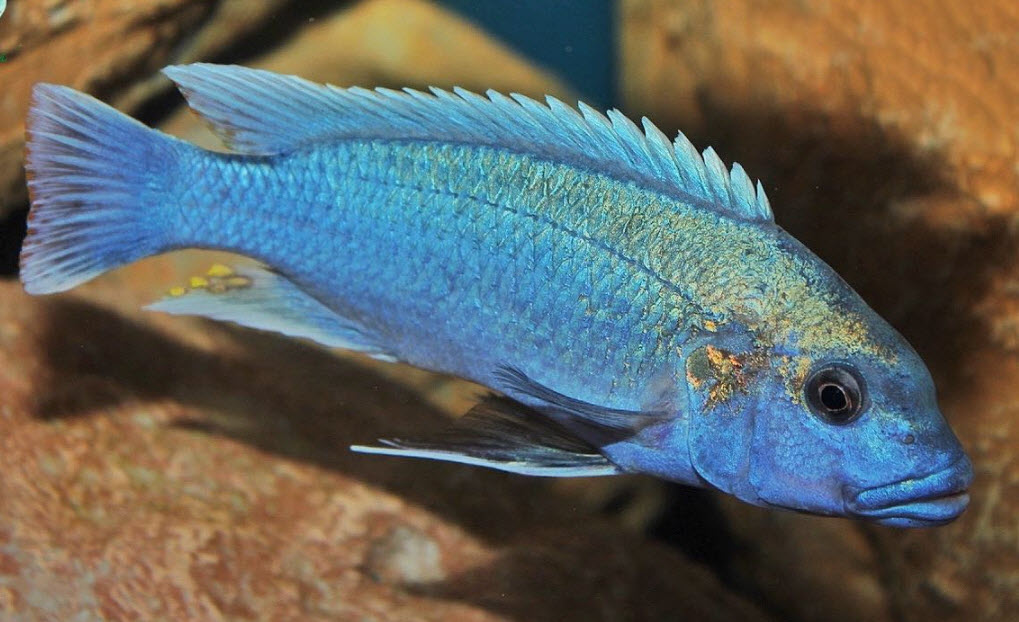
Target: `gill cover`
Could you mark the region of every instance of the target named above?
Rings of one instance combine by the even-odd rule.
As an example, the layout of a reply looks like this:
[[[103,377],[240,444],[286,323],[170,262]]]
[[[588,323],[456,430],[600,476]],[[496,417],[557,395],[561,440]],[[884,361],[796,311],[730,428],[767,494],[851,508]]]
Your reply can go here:
[[[697,474],[714,487],[747,500],[749,475],[750,455],[753,440],[754,412],[751,395],[742,388],[744,380],[738,354],[712,346],[706,346],[694,352],[688,360],[687,374],[690,385],[690,448],[691,462]]]
[[[691,464],[698,475],[712,486],[734,495],[747,502],[759,504],[760,500],[750,484],[750,470],[758,405],[754,385],[762,373],[766,373],[761,364],[761,355],[755,353],[748,339],[737,337],[725,337],[696,347],[686,358],[686,378],[688,383],[689,423],[688,440]]]

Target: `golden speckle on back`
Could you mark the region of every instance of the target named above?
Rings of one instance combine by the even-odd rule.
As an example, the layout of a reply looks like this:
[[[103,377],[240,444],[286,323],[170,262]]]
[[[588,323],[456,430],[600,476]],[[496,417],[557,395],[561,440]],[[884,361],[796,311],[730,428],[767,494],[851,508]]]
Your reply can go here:
[[[243,276],[235,275],[227,278],[224,281],[228,289],[239,289],[249,287],[253,284],[250,278]]]
[[[213,264],[208,270],[206,274],[210,277],[227,277],[233,275],[234,273],[233,269],[228,266],[221,264]]]

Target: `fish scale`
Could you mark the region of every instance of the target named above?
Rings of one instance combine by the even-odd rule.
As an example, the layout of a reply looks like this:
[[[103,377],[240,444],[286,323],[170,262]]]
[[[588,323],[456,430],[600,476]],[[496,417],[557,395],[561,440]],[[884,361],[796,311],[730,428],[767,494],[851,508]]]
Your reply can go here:
[[[346,291],[345,296],[319,297],[342,308],[356,308],[359,315],[376,315],[378,307],[403,308],[399,316],[408,326],[381,324],[374,327],[390,334],[411,333],[437,313],[451,319],[451,323],[480,334],[486,329],[475,320],[478,309],[463,305],[449,306],[450,301],[464,300],[455,294],[477,278],[493,306],[530,314],[499,325],[499,331],[511,341],[534,345],[534,333],[568,339],[571,329],[588,331],[593,323],[607,340],[621,330],[653,335],[661,326],[626,326],[617,320],[639,301],[639,279],[627,278],[632,292],[624,292],[621,265],[599,257],[611,249],[598,226],[590,226],[585,207],[599,184],[594,174],[584,189],[559,202],[537,200],[552,217],[525,210],[530,198],[523,188],[506,193],[515,199],[505,206],[494,206],[490,196],[494,188],[512,188],[511,183],[557,174],[555,167],[514,154],[502,154],[502,159],[518,159],[508,180],[493,175],[471,181],[472,166],[460,171],[454,163],[473,159],[469,148],[442,146],[430,161],[452,163],[430,187],[414,187],[404,180],[413,177],[422,146],[393,144],[386,154],[378,143],[361,148],[355,144],[324,157],[318,154],[290,156],[293,168],[308,179],[323,179],[322,162],[344,161],[343,170],[358,171],[357,185],[343,179],[335,180],[336,196],[344,197],[346,187],[355,188],[318,235],[334,241],[312,272],[321,275],[332,265],[341,264],[352,283],[329,280],[307,283],[314,290]],[[291,274],[292,257],[306,257],[317,246],[302,237],[289,247],[274,246],[272,230],[284,224],[273,217],[272,226],[258,235],[238,236],[227,230],[222,238],[206,237],[203,243],[223,246],[258,258]],[[586,275],[600,275],[588,285],[598,306],[595,317],[570,313],[573,303],[562,305],[562,299],[576,299],[576,293],[557,292],[551,297],[543,283],[573,265],[589,265]],[[585,344],[564,343],[558,346],[549,371],[557,372],[557,363],[575,372],[585,366],[621,368],[625,361],[597,338]],[[456,246],[434,226],[438,223],[464,223],[450,225],[460,236],[474,230],[472,244],[489,245],[485,252],[471,254],[476,265],[463,265],[463,256],[448,251]],[[284,212],[278,206],[293,202],[285,195],[271,199],[264,184],[255,182],[248,191],[262,198],[257,208],[271,214],[286,213],[297,219],[322,207],[297,206]],[[454,264],[458,273],[447,275],[450,287],[438,288],[416,276]],[[547,263],[531,266],[526,248],[542,243],[547,250]],[[372,161],[392,161],[384,179],[368,181]],[[460,198],[444,203],[438,199],[450,179]],[[541,226],[557,215],[566,224],[552,232]],[[399,267],[376,263],[379,257],[399,257]],[[483,378],[476,370],[458,368],[451,372]],[[388,241],[375,230],[380,224],[396,238]],[[405,292],[412,292],[418,308],[408,308]],[[352,289],[378,283],[387,285],[376,290]],[[493,362],[467,361],[491,370]],[[257,176],[233,172],[226,179]],[[496,315],[487,315],[483,321],[500,321]],[[221,194],[213,189],[205,190],[207,197]],[[258,222],[256,214],[239,222]],[[219,208],[214,203],[206,208],[213,214]],[[343,248],[359,249],[347,257]],[[528,334],[514,335],[513,329],[523,329]],[[585,245],[580,235],[595,241]],[[586,391],[583,397],[603,397]],[[586,233],[572,235],[573,227]],[[491,231],[500,231],[495,243]],[[358,239],[362,246],[346,243]],[[457,276],[464,286],[451,279]]]

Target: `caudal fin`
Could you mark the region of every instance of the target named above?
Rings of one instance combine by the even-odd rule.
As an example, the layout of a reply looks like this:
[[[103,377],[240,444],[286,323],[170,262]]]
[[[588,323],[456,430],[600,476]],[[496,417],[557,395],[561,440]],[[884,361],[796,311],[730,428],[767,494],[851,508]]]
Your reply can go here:
[[[32,204],[27,235],[21,254],[20,276],[28,293],[41,294],[66,290],[110,269],[169,248],[167,236],[157,209],[166,203],[164,180],[183,144],[147,127],[87,95],[62,86],[39,84],[34,88],[32,106],[28,115],[26,171]]]

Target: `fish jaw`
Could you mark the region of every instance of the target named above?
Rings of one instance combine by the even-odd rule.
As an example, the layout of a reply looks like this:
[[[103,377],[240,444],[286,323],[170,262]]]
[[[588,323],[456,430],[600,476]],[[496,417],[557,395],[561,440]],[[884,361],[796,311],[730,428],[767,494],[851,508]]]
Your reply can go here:
[[[968,489],[973,479],[973,466],[966,455],[962,454],[950,465],[929,474],[892,483],[863,489],[848,487],[844,490],[846,511],[849,515],[874,521],[883,525],[899,527],[922,527],[942,525],[955,520],[967,508],[969,501]]]

